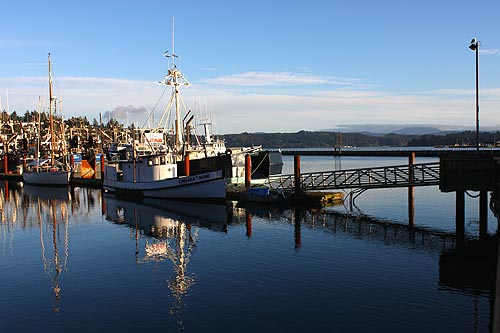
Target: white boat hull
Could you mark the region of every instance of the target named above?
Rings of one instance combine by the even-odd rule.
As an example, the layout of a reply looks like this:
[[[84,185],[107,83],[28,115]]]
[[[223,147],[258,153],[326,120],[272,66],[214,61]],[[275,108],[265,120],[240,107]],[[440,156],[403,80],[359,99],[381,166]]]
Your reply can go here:
[[[69,185],[70,171],[56,171],[52,172],[23,172],[23,179],[25,183],[35,185],[58,186],[65,186]]]
[[[120,194],[125,197],[132,197],[138,194],[143,197],[169,199],[198,200],[224,200],[226,196],[225,187],[225,183],[222,177],[222,171],[217,171],[191,176],[187,176],[163,179],[146,182],[133,182],[109,179],[105,177],[103,184],[104,189],[109,192]]]

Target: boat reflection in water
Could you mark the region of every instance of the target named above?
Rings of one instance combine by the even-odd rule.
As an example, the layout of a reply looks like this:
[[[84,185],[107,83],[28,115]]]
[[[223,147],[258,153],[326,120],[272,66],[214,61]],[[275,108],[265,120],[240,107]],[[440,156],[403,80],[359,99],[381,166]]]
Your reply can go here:
[[[68,188],[53,188],[25,185],[23,188],[23,200],[31,203],[32,210],[24,211],[23,215],[24,220],[36,221],[39,231],[41,255],[45,274],[51,282],[54,295],[54,302],[52,310],[57,313],[61,311],[61,295],[62,289],[59,281],[63,272],[67,270],[67,265],[69,254],[69,237],[68,226],[70,211],[71,196]],[[59,239],[63,234],[63,240]]]
[[[183,328],[182,317],[182,308],[189,289],[195,282],[193,275],[189,273],[187,268],[190,258],[196,247],[198,232],[198,227],[204,227],[213,230],[227,232],[227,209],[225,204],[213,204],[172,201],[157,199],[145,199],[141,202],[119,200],[110,195],[104,195],[106,219],[119,224],[126,224],[135,231],[136,249],[136,263],[141,264],[153,262],[157,263],[170,260],[175,274],[168,279],[168,288],[170,289],[173,301],[168,313],[175,316],[180,330]],[[147,237],[144,246],[144,250],[140,249],[139,242],[141,233]]]

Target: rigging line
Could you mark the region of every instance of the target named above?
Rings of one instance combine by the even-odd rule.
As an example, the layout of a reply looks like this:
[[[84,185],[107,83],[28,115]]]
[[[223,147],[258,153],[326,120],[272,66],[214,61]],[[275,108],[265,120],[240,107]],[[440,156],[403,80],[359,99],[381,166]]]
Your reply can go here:
[[[257,169],[261,166],[264,161],[264,160],[269,154],[270,153],[266,153],[266,155],[261,160],[257,167],[255,169],[253,167],[252,169],[254,169],[251,173],[252,176],[256,170],[257,172]]]
[[[165,123],[164,129],[167,130],[167,125],[169,121],[171,114],[172,105],[174,100],[174,95],[172,94],[170,98],[169,102],[166,107],[159,122],[158,121],[159,126],[164,123]],[[165,90],[167,89],[166,87]]]
[[[149,121],[149,120],[159,104],[165,93],[168,88],[169,87],[165,87],[162,93],[158,99],[155,105],[151,111],[146,119],[146,120],[143,125],[144,128],[146,126],[146,122]]]

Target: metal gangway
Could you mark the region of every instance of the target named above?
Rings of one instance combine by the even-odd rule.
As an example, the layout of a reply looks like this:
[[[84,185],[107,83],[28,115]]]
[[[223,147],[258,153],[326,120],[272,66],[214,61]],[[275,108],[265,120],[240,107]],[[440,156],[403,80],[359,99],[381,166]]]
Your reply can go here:
[[[360,189],[365,190],[369,189],[420,186],[439,185],[440,173],[440,165],[438,161],[434,163],[430,163],[399,165],[357,169],[326,171],[300,174],[300,183],[299,187],[301,191],[314,191],[344,189]],[[267,185],[272,189],[278,189],[292,192],[296,190],[295,181],[295,174],[289,175],[278,175],[269,177]]]

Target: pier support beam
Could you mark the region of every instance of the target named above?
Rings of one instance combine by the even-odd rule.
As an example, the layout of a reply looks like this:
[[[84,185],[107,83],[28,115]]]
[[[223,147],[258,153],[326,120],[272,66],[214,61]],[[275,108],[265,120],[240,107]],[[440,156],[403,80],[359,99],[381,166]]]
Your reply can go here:
[[[456,247],[458,248],[464,246],[465,236],[465,191],[456,191]]]
[[[301,179],[300,160],[300,155],[294,155],[294,185],[295,193],[299,193],[302,191],[301,188]]]
[[[480,191],[479,198],[479,238],[481,239],[485,239],[487,235],[488,213],[488,196],[487,198],[488,192],[486,191]]]
[[[409,227],[413,227],[414,225],[414,186],[412,186],[414,183],[414,171],[413,167],[415,159],[415,154],[413,151],[409,156],[409,162],[408,160],[409,168],[409,181],[410,185],[408,188],[408,215]]]
[[[248,190],[251,184],[251,157],[248,153],[246,156],[245,154],[245,190]]]
[[[97,155],[94,155],[94,164],[93,171],[94,171],[92,175],[92,179],[96,179],[97,167]]]
[[[101,170],[100,179],[102,180],[104,179],[105,165],[105,159],[103,154],[101,154],[100,157],[100,172]]]
[[[185,156],[184,162],[185,172],[185,176],[190,176],[190,159],[189,154],[188,152]]]
[[[8,174],[9,173],[8,170],[8,156],[6,152],[4,155],[3,161],[4,163],[4,174]]]

